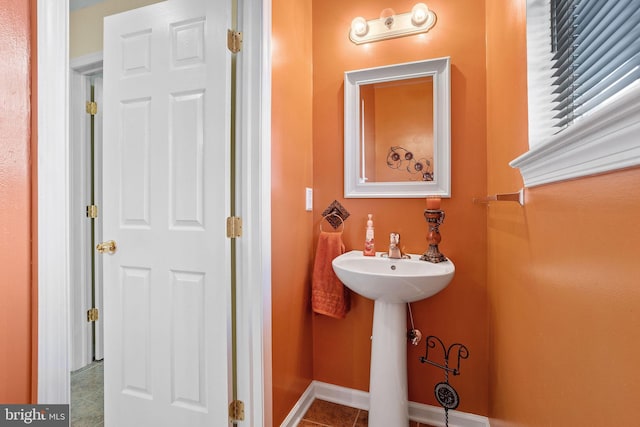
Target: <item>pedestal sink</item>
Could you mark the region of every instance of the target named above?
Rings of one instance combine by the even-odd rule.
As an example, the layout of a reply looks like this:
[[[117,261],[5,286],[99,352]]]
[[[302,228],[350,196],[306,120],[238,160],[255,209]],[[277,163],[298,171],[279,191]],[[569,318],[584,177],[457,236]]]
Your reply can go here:
[[[332,265],[337,277],[350,289],[358,294],[375,301],[374,310],[369,390],[370,394],[369,427],[408,427],[407,362],[407,340],[406,303],[420,300],[432,296],[446,287],[453,277],[455,270],[454,264],[449,260],[437,264],[420,260],[420,255],[408,255],[409,259],[391,259],[383,257],[378,252],[375,257],[364,256],[362,251],[351,251],[339,256],[333,260]]]

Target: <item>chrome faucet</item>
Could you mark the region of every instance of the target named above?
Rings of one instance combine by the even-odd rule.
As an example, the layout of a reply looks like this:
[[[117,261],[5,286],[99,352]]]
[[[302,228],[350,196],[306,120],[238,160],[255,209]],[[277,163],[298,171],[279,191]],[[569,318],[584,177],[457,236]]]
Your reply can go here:
[[[396,259],[400,259],[403,258],[402,252],[401,251],[399,247],[399,243],[400,235],[397,233],[393,233],[393,231],[390,235],[390,243],[388,251],[388,258]]]

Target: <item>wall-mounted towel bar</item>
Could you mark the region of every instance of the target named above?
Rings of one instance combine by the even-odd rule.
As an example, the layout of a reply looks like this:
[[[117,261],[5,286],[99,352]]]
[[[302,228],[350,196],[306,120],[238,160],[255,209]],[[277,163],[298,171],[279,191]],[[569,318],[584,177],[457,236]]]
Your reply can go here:
[[[524,206],[524,200],[525,202],[524,193],[524,188],[517,192],[511,193],[504,193],[492,195],[486,197],[478,198],[474,198],[474,203],[485,204],[495,201],[513,201],[518,203],[522,206]]]

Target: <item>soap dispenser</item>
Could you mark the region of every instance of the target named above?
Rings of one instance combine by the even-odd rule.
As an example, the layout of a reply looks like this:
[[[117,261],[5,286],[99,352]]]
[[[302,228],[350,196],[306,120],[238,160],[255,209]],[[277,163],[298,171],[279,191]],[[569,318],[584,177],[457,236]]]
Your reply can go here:
[[[366,230],[364,250],[363,252],[365,256],[375,256],[374,235],[374,229],[373,225],[372,214],[368,214],[368,218]]]

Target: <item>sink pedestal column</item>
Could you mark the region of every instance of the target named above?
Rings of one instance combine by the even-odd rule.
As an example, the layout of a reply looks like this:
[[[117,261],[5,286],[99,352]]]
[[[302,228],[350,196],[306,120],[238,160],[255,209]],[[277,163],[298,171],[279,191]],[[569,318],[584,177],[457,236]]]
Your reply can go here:
[[[409,421],[408,410],[407,367],[406,303],[392,303],[376,300],[374,307],[369,391],[370,395],[370,402],[368,427],[402,427],[407,426]]]

